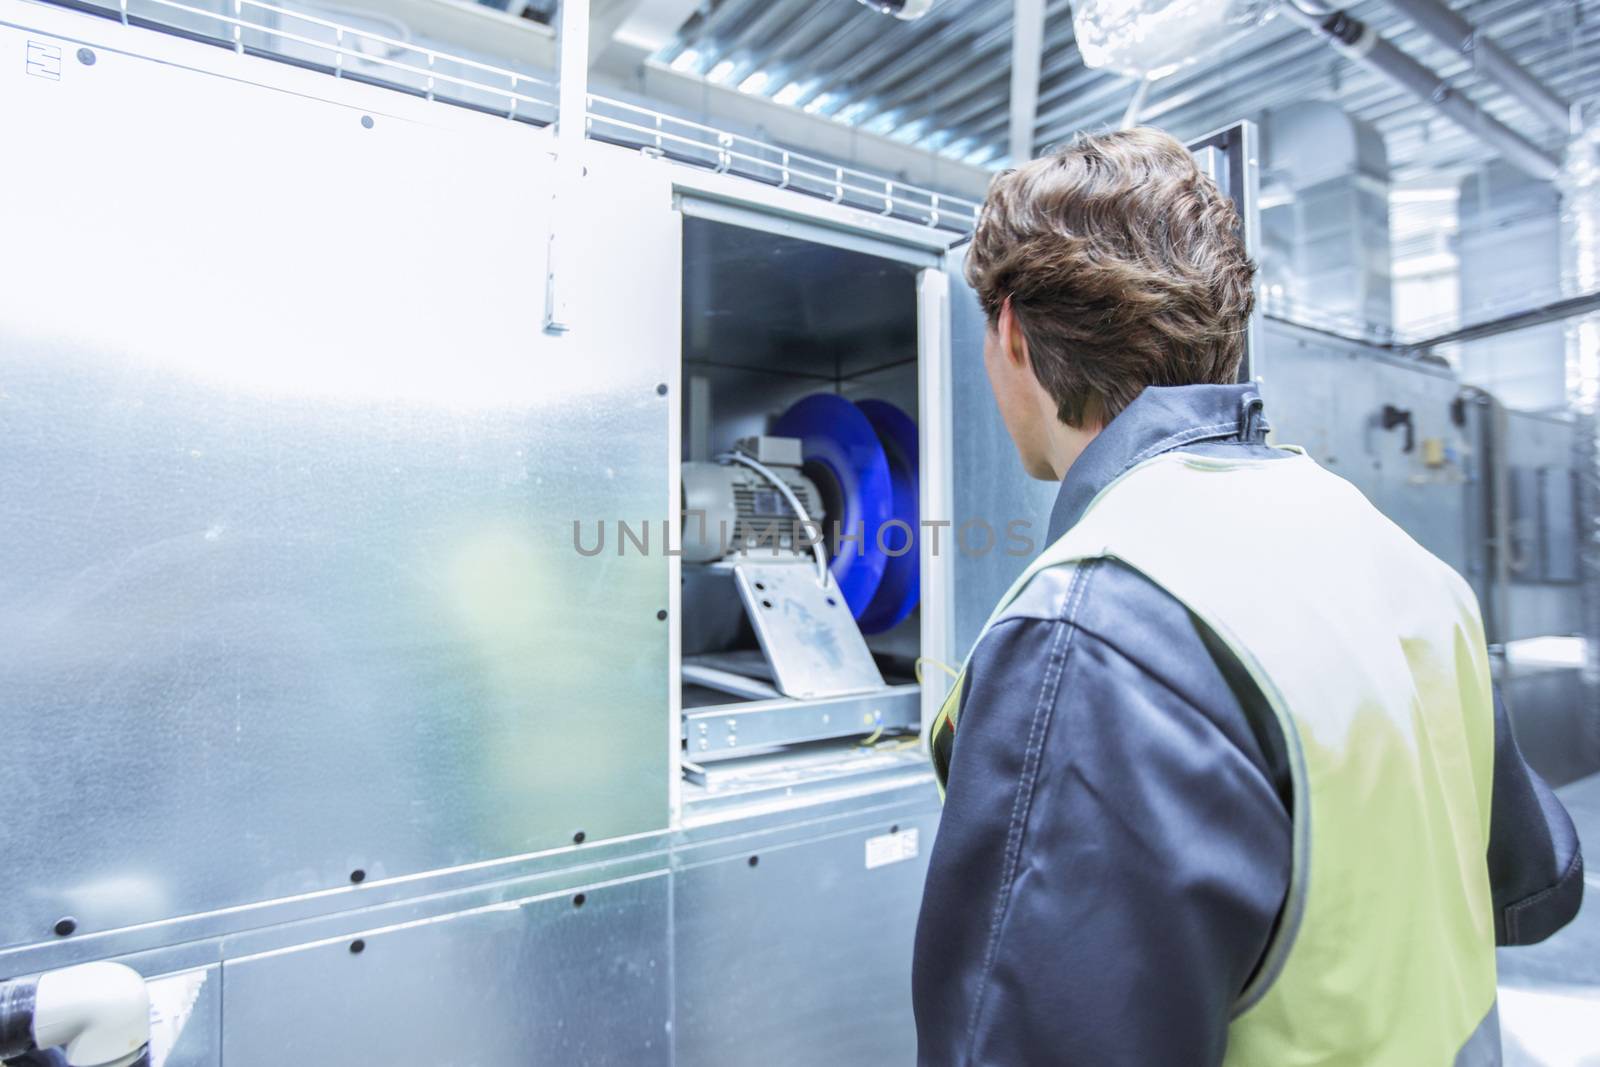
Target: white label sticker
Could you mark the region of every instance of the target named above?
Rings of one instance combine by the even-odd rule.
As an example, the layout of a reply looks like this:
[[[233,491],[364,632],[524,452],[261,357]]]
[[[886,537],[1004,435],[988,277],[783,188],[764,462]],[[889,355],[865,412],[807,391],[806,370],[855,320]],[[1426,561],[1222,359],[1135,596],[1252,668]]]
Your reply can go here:
[[[865,843],[865,863],[867,870],[914,858],[919,854],[919,831],[915,828],[899,832],[891,833],[868,838]]]

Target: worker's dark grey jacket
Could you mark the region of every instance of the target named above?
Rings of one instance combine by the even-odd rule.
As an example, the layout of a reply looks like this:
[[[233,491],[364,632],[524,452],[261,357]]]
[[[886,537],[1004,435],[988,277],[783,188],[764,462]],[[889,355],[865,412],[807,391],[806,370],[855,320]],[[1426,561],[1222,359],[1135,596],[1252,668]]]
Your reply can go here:
[[[969,664],[942,820],[931,858],[917,935],[913,985],[922,1064],[1064,1064],[1198,1067],[1222,1062],[1231,1007],[1260,961],[1285,898],[1290,868],[1290,783],[1280,729],[1238,664],[1172,596],[1120,563],[1104,561],[1039,574],[980,642]],[[1583,879],[1576,835],[1564,809],[1522,759],[1497,699],[1495,769],[1489,865],[1500,943],[1537,941],[1567,922],[1578,909]],[[1093,441],[1066,476],[1051,518],[1051,541],[1077,521],[1095,494],[1131,465],[1170,449],[1271,457],[1252,386],[1193,386],[1147,390]],[[1242,549],[1236,558],[1209,561],[1251,581],[1247,516],[1239,516]]]

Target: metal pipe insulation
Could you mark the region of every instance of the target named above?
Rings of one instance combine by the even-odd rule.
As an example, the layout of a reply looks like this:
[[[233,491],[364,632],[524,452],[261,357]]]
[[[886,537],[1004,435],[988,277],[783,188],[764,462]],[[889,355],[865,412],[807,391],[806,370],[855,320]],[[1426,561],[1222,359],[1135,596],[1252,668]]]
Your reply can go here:
[[[1459,14],[1438,0],[1388,0],[1389,5],[1411,20],[1416,27],[1443,45],[1469,58],[1477,72],[1498,84],[1520,100],[1542,121],[1556,132],[1565,136],[1571,131],[1572,117],[1571,106]]]
[[[150,998],[144,979],[128,966],[106,962],[95,962],[0,982],[0,1062],[50,1049],[63,1049],[68,1067],[145,1067],[149,1064]]]
[[[1317,15],[1290,2],[1282,6],[1287,15],[1329,40],[1335,48],[1351,60],[1362,63],[1420,99],[1427,101],[1450,119],[1494,148],[1505,160],[1540,181],[1554,181],[1560,170],[1557,159],[1503,124],[1449,86],[1439,75],[1383,39],[1369,25],[1341,10]]]

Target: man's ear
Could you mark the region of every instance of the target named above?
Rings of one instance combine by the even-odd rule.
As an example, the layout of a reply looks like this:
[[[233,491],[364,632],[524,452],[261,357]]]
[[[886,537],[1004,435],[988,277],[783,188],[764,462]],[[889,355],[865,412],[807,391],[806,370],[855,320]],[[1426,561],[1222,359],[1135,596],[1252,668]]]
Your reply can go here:
[[[1010,363],[1019,369],[1030,367],[1027,339],[1020,326],[1012,309],[1010,296],[1002,301],[997,326],[998,338],[1002,355]]]

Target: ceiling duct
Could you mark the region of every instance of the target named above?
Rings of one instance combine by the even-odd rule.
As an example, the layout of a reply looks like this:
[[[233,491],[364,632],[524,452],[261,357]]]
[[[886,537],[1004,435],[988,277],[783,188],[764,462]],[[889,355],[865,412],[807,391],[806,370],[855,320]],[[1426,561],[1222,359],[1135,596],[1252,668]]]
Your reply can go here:
[[[1494,149],[1503,159],[1541,181],[1555,180],[1560,168],[1557,159],[1500,122],[1450,86],[1443,78],[1377,34],[1370,26],[1346,12],[1335,10],[1311,10],[1298,6],[1303,0],[1293,0],[1282,7],[1289,16],[1327,39],[1342,55],[1375,71],[1433,107]]]
[[[1458,13],[1439,0],[1388,0],[1389,5],[1411,20],[1416,27],[1444,46],[1456,51],[1470,59],[1476,72],[1499,85],[1522,102],[1542,121],[1557,133],[1567,134],[1571,123],[1570,106]]]

